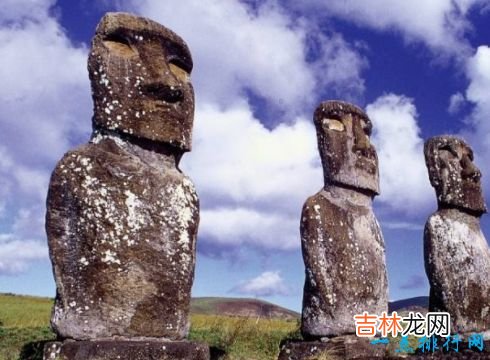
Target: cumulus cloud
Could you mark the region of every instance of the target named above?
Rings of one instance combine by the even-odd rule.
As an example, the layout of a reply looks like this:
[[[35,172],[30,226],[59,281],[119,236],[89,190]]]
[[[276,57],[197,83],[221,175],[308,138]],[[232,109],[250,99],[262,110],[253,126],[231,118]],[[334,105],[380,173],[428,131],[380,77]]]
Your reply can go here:
[[[228,248],[236,248],[241,245],[248,245],[263,249],[293,249],[299,247],[299,217],[303,201],[322,186],[322,174],[316,147],[315,131],[311,122],[298,120],[292,124],[282,124],[272,130],[267,129],[253,115],[248,105],[244,104],[239,107],[224,111],[215,106],[207,105],[197,110],[195,126],[193,151],[182,159],[182,166],[195,182],[200,195],[202,208],[200,228],[201,241]]]
[[[310,22],[287,13],[274,1],[263,1],[254,8],[239,0],[215,1],[185,0],[171,3],[155,0],[131,1],[134,11],[150,17],[169,27],[181,35],[189,45],[196,61],[193,73],[193,81],[196,88],[196,98],[203,102],[210,102],[225,107],[240,101],[246,97],[247,90],[268,101],[268,106],[274,106],[290,112],[299,110],[302,105],[309,104],[315,98],[314,93],[325,86],[330,84],[333,93],[338,96],[348,93],[353,96],[361,94],[365,89],[360,73],[366,65],[366,61],[353,46],[349,44],[338,34],[324,35]],[[306,59],[311,46],[315,47],[313,59]],[[127,2],[121,2],[120,9],[128,9]],[[323,70],[321,76],[317,76],[317,70]]]
[[[345,41],[342,35],[337,33],[333,33],[329,36],[325,36],[319,29],[315,29],[310,22],[305,28],[312,28],[308,32],[312,32],[316,35],[309,37],[309,47],[313,47],[317,53],[317,60],[310,65],[315,74],[321,74],[321,76],[317,76],[318,88],[328,88],[334,97],[340,97],[347,101],[356,101],[360,94],[364,94],[365,86],[362,71],[368,67],[368,62],[366,58],[362,57],[357,49]]]
[[[48,15],[49,8],[54,4],[55,0],[2,0],[2,11],[0,14],[0,24],[5,25],[8,23],[15,24],[26,20],[35,21],[44,20]]]
[[[381,193],[378,200],[392,209],[409,215],[419,213],[421,208],[429,208],[433,203],[433,192],[429,182],[423,154],[423,140],[420,135],[420,130],[417,123],[417,111],[412,99],[403,96],[392,94],[388,94],[380,97],[366,108],[367,112],[373,123],[373,142],[376,146],[379,160]]]
[[[224,207],[215,209],[204,209],[201,213],[201,217],[200,236],[204,245],[208,245],[206,250],[202,243],[201,248],[204,253],[211,252],[215,247],[233,250],[241,245],[246,245],[265,250],[275,249],[284,250],[290,250],[299,248],[299,229],[298,220],[299,214],[294,214],[297,216],[287,216],[281,211],[276,211],[276,213],[270,213],[259,208],[228,208]],[[296,211],[299,212],[300,208]]]
[[[327,88],[334,96],[354,98],[364,92],[362,72],[368,65],[356,47],[346,42],[342,36],[333,32],[321,35],[315,25],[284,11],[275,1],[265,1],[255,8],[237,0],[223,2],[188,0],[174,3],[147,0],[121,3],[121,10],[141,13],[167,25],[178,33],[189,43],[195,62],[193,77],[197,102],[193,153],[185,155],[182,166],[195,182],[201,198],[202,216],[200,235],[212,254],[214,247],[233,251],[243,245],[264,250],[276,249],[289,250],[299,248],[298,221],[302,203],[307,196],[317,191],[322,185],[321,169],[316,148],[316,139],[311,121],[304,119],[304,109],[317,103],[318,88]],[[0,215],[12,220],[0,232],[9,239],[10,247],[37,244],[45,250],[45,237],[43,227],[45,197],[50,173],[55,163],[65,151],[88,138],[92,106],[86,67],[87,47],[72,44],[50,10],[56,0],[8,0],[0,17],[0,54],[3,64],[0,73],[4,86],[0,90],[0,119],[2,124],[0,156]],[[264,100],[267,108],[276,108],[281,117],[272,121],[274,126],[267,129],[253,111],[253,99],[257,97]],[[14,266],[16,257],[12,255],[10,262],[6,263],[1,252],[0,260],[18,272],[35,257],[18,258],[18,266]]]
[[[412,275],[412,276],[399,286],[399,288],[404,290],[411,289],[419,289],[424,288],[427,284],[427,278],[421,275]]]
[[[10,234],[0,234],[0,275],[14,275],[24,271],[28,268],[30,262],[47,258],[48,253],[47,246],[37,240],[21,239],[16,239],[14,235]]]
[[[451,96],[449,102],[448,112],[453,115],[458,113],[462,108],[465,104],[466,100],[463,94],[459,92],[452,95]]]
[[[266,297],[276,295],[288,295],[292,292],[285,284],[283,279],[281,276],[279,271],[267,271],[254,278],[243,282],[230,290],[230,292],[244,295],[261,296]]]
[[[489,96],[490,92],[490,47],[482,45],[477,50],[473,56],[468,60],[467,67],[467,75],[470,82],[465,94],[468,101],[473,105],[473,109],[467,119],[467,126],[464,130],[461,135],[467,139],[475,151],[476,158],[475,163],[481,167],[490,161],[490,100]],[[486,194],[490,193],[490,177],[483,172],[482,180],[487,188]]]
[[[0,230],[0,274],[14,274],[26,269],[29,262],[48,258],[44,232],[44,205],[50,173],[56,160],[73,144],[73,140],[87,134],[90,128],[90,93],[86,71],[86,49],[73,46],[54,17],[49,14],[54,1],[42,0],[31,0],[13,1],[7,0],[0,15],[0,55],[2,62],[0,69],[2,84],[0,91],[0,121],[2,128],[0,135],[0,157],[1,213],[5,220]]]
[[[488,91],[490,88],[490,47],[482,44],[477,50],[475,54],[468,61],[467,73],[470,80],[470,84],[466,92],[466,96],[468,100],[476,104],[482,110],[487,111],[490,107],[490,99],[488,96]],[[483,119],[475,119],[480,121]]]
[[[193,74],[197,105],[192,153],[183,157],[182,166],[195,182],[201,198],[200,250],[210,252],[237,248],[244,245],[259,249],[297,249],[299,245],[298,221],[303,201],[322,186],[322,179],[314,129],[310,120],[304,121],[304,106],[312,107],[317,100],[318,89],[328,88],[333,96],[357,97],[365,91],[361,74],[367,63],[356,48],[346,42],[339,33],[322,34],[312,23],[287,13],[274,1],[265,1],[255,6],[236,0],[222,2],[214,1],[205,3],[197,0],[187,0],[172,4],[153,0],[131,2],[131,9],[140,14],[151,17],[179,33],[190,46],[195,62]],[[280,109],[281,118],[273,119],[273,129],[264,127],[264,119],[257,118],[253,110],[253,99],[250,95],[264,99],[267,107]],[[122,10],[128,10],[127,2],[119,4]]]
[[[364,1],[349,0],[336,1],[307,0],[290,5],[310,9],[323,16],[334,16],[354,22],[358,25],[366,26],[381,31],[391,30],[399,32],[409,43],[415,41],[424,43],[437,54],[443,53],[447,55],[452,55],[463,58],[471,52],[471,47],[464,36],[471,30],[471,24],[467,17],[471,9],[483,6],[487,2],[483,0],[437,0],[427,1],[423,0],[403,1],[380,0]]]
[[[297,114],[312,98],[317,84],[333,83],[338,92],[344,83],[350,93],[364,91],[360,73],[366,62],[337,34],[330,43],[323,37],[317,44],[322,53],[313,63],[305,56],[311,40],[305,22],[296,21],[273,2],[267,2],[254,10],[240,1],[205,3],[190,0],[172,4],[153,1],[136,2],[133,8],[173,28],[187,40],[194,54],[196,66],[194,79],[198,100],[194,147],[195,151],[185,158],[184,165],[199,187],[203,206],[201,229],[208,243],[231,248],[243,245],[266,249],[274,248],[289,249],[298,247],[297,220],[303,199],[322,184],[313,128],[309,122],[298,120]],[[0,181],[6,186],[0,209],[7,209],[14,221],[2,233],[11,234],[18,241],[34,238],[45,242],[42,226],[43,212],[49,174],[55,163],[67,149],[89,134],[91,106],[86,69],[86,48],[77,48],[71,43],[50,11],[53,0],[23,0],[19,2],[9,1],[2,15],[0,55],[4,65],[0,71],[5,86],[0,89],[0,98],[3,104],[0,115],[3,124],[1,157],[3,164]],[[284,107],[290,124],[268,129],[253,115],[247,90],[265,99],[268,105]],[[234,229],[233,236],[222,226],[216,226],[217,216],[227,219]],[[315,77],[311,65],[325,70],[325,76]],[[126,3],[121,10],[130,10]]]

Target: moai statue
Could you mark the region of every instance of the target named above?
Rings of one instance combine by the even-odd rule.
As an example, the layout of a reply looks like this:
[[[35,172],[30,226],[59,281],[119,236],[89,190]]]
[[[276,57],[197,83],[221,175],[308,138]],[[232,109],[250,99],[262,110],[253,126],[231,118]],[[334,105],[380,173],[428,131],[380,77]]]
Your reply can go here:
[[[384,346],[372,346],[366,338],[355,337],[355,315],[365,312],[378,315],[388,310],[388,293],[384,242],[380,228],[372,209],[372,200],[379,192],[378,167],[377,153],[369,140],[372,124],[365,112],[351,104],[339,101],[327,101],[320,104],[313,115],[324,173],[324,188],[307,199],[302,210],[300,230],[305,271],[301,331],[305,341],[292,341],[282,344],[278,360],[310,359],[325,352],[345,358],[372,358],[384,356]]]
[[[301,217],[301,240],[306,275],[304,289],[301,331],[305,338],[313,338],[331,337],[355,333],[354,315],[361,314],[365,311],[376,315],[388,310],[388,293],[384,242],[380,228],[372,209],[372,200],[379,192],[378,160],[375,149],[370,142],[372,124],[365,112],[353,105],[338,101],[328,101],[320,104],[314,115],[314,121],[317,133],[318,145],[324,172],[324,188],[306,200]]]
[[[136,340],[145,340],[145,353],[153,359],[206,359],[208,349],[200,344],[177,341],[188,335],[191,288],[194,276],[196,237],[199,219],[199,201],[193,185],[177,166],[184,152],[190,151],[194,108],[194,94],[190,79],[192,60],[188,47],[180,37],[165,27],[148,19],[124,13],[107,13],[100,22],[93,39],[88,62],[94,105],[93,134],[89,143],[67,153],[57,165],[52,175],[47,201],[46,227],[51,259],[57,287],[57,293],[51,321],[52,327],[61,339],[83,340],[60,347],[54,344],[50,354],[60,352],[71,359],[79,342],[95,358],[145,358]],[[153,349],[146,340],[168,340],[165,346],[157,342]],[[120,341],[119,348],[110,341],[99,343],[100,339]],[[120,344],[131,339],[129,347]]]
[[[428,139],[423,150],[431,184],[434,188],[437,196],[438,209],[427,221],[424,232],[424,245],[425,267],[430,285],[430,293],[429,310],[437,312],[449,312],[452,322],[451,333],[481,332],[490,330],[490,250],[486,240],[480,229],[480,216],[487,211],[480,182],[481,174],[473,162],[473,151],[463,140],[453,136],[438,136]]]

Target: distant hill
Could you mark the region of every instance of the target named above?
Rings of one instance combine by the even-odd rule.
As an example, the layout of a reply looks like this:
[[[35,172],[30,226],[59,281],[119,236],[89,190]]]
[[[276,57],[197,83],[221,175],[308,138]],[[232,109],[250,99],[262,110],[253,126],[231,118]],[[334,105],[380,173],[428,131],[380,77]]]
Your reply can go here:
[[[288,320],[300,319],[300,314],[296,312],[259,299],[241,298],[203,297],[197,297],[191,299],[191,314],[218,315],[269,318]],[[10,294],[4,294],[0,293],[0,320],[6,325],[18,322],[48,323],[53,302],[53,298],[48,298]],[[415,311],[426,313],[428,308],[429,298],[425,296],[411,298],[395,301],[389,303],[389,312],[395,311],[400,312]],[[39,314],[34,317],[33,314]]]
[[[290,320],[299,319],[300,314],[296,312],[279,306],[262,300],[246,298],[231,298],[209,297],[199,297],[191,299],[191,313],[196,314],[216,315],[237,316],[257,317],[266,318],[276,318],[286,320]]]
[[[203,297],[191,298],[191,314],[217,315],[271,318],[286,320],[299,319],[300,314],[293,311],[268,302],[256,299],[237,298]],[[48,324],[51,313],[51,309],[53,305],[53,298],[18,295],[10,293],[0,293],[0,320],[9,325],[21,320],[27,322],[32,321],[32,313],[39,314],[39,322]],[[31,311],[24,311],[27,309]]]
[[[394,311],[400,312],[405,311],[405,312],[410,311],[425,313],[428,311],[429,301],[429,296],[419,296],[421,297],[416,297],[405,299],[400,300],[389,303],[389,311],[390,313]]]

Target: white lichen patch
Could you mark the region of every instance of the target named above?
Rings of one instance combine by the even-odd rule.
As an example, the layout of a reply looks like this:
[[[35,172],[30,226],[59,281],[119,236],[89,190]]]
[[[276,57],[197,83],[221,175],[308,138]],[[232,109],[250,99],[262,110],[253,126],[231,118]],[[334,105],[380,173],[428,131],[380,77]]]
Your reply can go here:
[[[165,203],[171,204],[169,208],[163,207],[160,212],[160,214],[173,229],[173,231],[177,234],[177,240],[179,245],[183,251],[189,251],[191,248],[191,241],[194,240],[190,238],[189,231],[190,226],[194,224],[195,219],[194,217],[197,210],[196,205],[197,197],[192,182],[185,177],[182,182],[166,189],[166,195],[169,199],[165,199]]]
[[[125,194],[126,198],[125,202],[127,209],[127,224],[129,228],[136,231],[140,229],[145,222],[145,217],[137,210],[141,205],[141,203],[137,196],[129,190],[125,190],[124,194]]]
[[[109,264],[121,264],[120,260],[116,257],[117,255],[116,253],[110,250],[106,250],[103,254],[104,256],[101,260],[106,263]]]

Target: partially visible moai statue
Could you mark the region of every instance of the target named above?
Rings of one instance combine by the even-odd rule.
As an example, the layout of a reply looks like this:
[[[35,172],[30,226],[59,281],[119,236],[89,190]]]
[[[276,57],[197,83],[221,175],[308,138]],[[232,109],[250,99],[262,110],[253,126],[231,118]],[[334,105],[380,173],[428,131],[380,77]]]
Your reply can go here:
[[[376,314],[388,310],[388,294],[384,242],[380,228],[372,209],[372,199],[379,193],[378,164],[376,151],[370,141],[372,123],[366,114],[356,106],[341,101],[327,101],[319,105],[314,114],[314,121],[317,133],[318,145],[324,172],[324,189],[307,199],[304,205],[301,218],[301,238],[306,274],[303,299],[302,324],[301,328],[304,338],[330,337],[355,333],[355,322],[353,316],[365,311]]]
[[[425,268],[430,284],[430,311],[447,312],[451,315],[452,324],[451,333],[464,333],[490,330],[490,250],[486,240],[480,229],[480,216],[487,211],[480,182],[481,174],[473,162],[473,151],[463,140],[453,136],[437,136],[426,141],[424,149],[425,158],[431,184],[436,191],[438,206],[438,210],[430,216],[425,226],[424,237]]]
[[[67,153],[57,165],[52,175],[47,201],[46,229],[57,290],[57,294],[51,321],[53,328],[61,339],[83,340],[94,348],[93,358],[116,358],[120,354],[114,343],[94,344],[93,340],[132,340],[124,358],[139,358],[140,350],[134,340],[173,340],[167,345],[157,344],[154,349],[148,345],[144,353],[154,359],[206,359],[206,347],[193,343],[192,357],[182,357],[185,352],[175,343],[188,335],[191,288],[194,276],[196,240],[199,217],[199,201],[192,182],[178,167],[182,154],[191,150],[191,138],[194,110],[194,95],[189,76],[193,65],[188,47],[180,37],[165,27],[148,19],[124,13],[107,13],[100,22],[93,39],[88,62],[94,105],[93,134],[89,143]],[[70,344],[61,351],[76,352]]]

